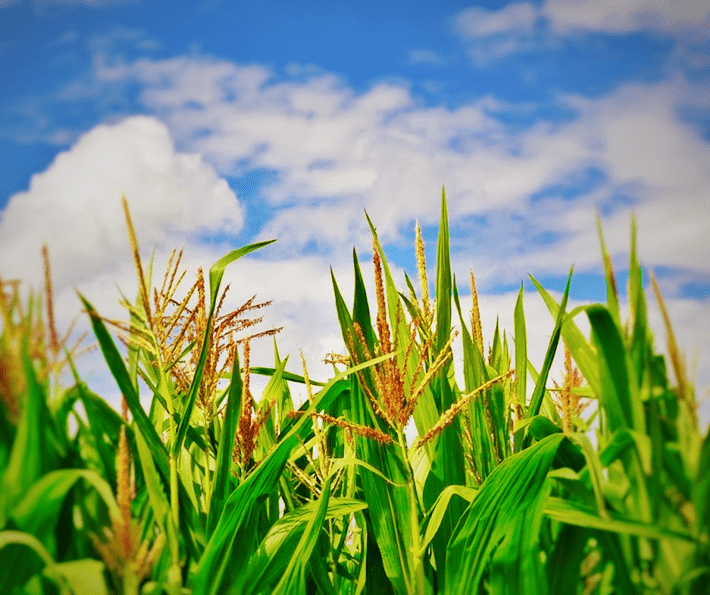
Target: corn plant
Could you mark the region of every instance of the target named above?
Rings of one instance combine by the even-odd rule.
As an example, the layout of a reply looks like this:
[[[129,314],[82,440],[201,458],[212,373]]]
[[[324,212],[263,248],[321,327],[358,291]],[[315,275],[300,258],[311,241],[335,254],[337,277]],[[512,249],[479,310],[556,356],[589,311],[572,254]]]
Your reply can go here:
[[[272,242],[260,242],[230,252],[210,267],[208,292],[202,271],[183,299],[175,299],[181,255],[171,254],[161,288],[152,288],[152,263],[145,273],[126,199],[122,202],[139,288],[134,304],[122,296],[130,322],[104,319],[84,296],[79,295],[108,366],[123,396],[120,414],[79,380],[70,349],[59,363],[61,345],[53,323],[48,255],[45,249],[49,339],[32,303],[25,317],[17,293],[2,296],[3,328],[0,338],[0,589],[3,593],[198,594],[324,593],[331,594],[577,593],[703,594],[710,579],[710,436],[701,434],[695,398],[654,276],[650,280],[664,319],[676,387],[669,384],[665,358],[654,351],[632,218],[629,289],[630,319],[622,323],[615,278],[599,224],[598,228],[607,283],[607,302],[566,310],[573,272],[559,304],[531,277],[556,323],[540,371],[528,361],[523,286],[517,296],[512,341],[497,326],[485,353],[474,274],[470,274],[472,309],[465,317],[450,264],[446,195],[442,192],[434,295],[431,299],[420,227],[414,227],[419,293],[405,274],[406,291],[396,286],[372,220],[375,296],[368,298],[357,253],[353,250],[354,296],[349,308],[331,271],[335,301],[345,354],[329,354],[334,376],[325,382],[312,380],[302,354],[298,373],[287,371],[288,358],[280,358],[273,329],[255,332],[251,312],[266,306],[252,298],[230,314],[220,315],[226,289],[218,300],[225,269],[232,262]],[[251,366],[251,343],[271,336],[274,343],[274,366]],[[460,337],[463,345],[463,384],[455,377],[451,344]],[[565,374],[559,381],[549,378],[553,359],[564,346]],[[56,382],[62,363],[71,365],[76,384],[64,390]],[[259,399],[252,395],[250,377],[256,373],[270,378]],[[123,359],[106,325],[118,328],[129,355]],[[298,408],[290,391],[293,382],[306,388],[307,400]],[[592,333],[586,339],[574,321],[579,314],[588,317]],[[143,409],[138,377],[147,385],[150,407]]]

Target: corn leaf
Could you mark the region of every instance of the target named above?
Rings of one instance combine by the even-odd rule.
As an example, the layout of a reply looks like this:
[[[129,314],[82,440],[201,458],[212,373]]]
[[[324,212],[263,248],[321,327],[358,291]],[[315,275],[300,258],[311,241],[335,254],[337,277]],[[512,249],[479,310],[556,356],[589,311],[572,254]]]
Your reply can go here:
[[[654,524],[648,524],[626,519],[614,513],[610,513],[610,518],[602,518],[590,508],[572,501],[554,497],[549,497],[544,507],[544,513],[551,518],[568,524],[611,532],[649,538],[658,540],[669,539],[679,540],[687,542],[694,542],[693,537],[686,533],[665,529]]]
[[[566,318],[562,327],[562,334],[564,341],[581,373],[592,388],[594,394],[599,394],[601,388],[598,376],[597,363],[597,357],[593,349],[573,321],[575,315],[587,307],[583,306],[573,310]],[[531,276],[530,277],[553,317],[557,318],[560,307],[551,295]]]
[[[572,275],[573,269],[570,272],[566,288],[556,316],[556,321],[540,375],[536,382],[535,388],[532,395],[527,417],[533,417],[539,413],[545,389],[545,385],[554,359],[565,319],[565,308],[567,303]],[[531,277],[532,281],[537,285],[536,281]]]
[[[507,534],[515,535],[514,531],[519,530],[522,525],[521,515],[525,515],[528,510],[534,511],[533,517],[526,517],[525,522],[539,522],[538,518],[541,513],[540,501],[545,497],[544,483],[564,436],[556,434],[544,439],[533,446],[508,458],[499,465],[481,486],[477,494],[461,518],[448,544],[445,593],[477,593],[481,586],[484,573],[490,560]],[[520,565],[527,568],[538,547],[535,542],[520,543],[523,550],[518,552]]]
[[[224,504],[231,493],[230,486],[232,456],[238,421],[242,410],[243,388],[240,371],[239,356],[235,349],[235,355],[232,370],[231,381],[229,387],[227,404],[217,456],[211,501],[209,507],[206,535],[208,539],[212,536],[224,508]]]
[[[37,379],[29,353],[29,329],[23,337],[21,351],[23,369],[27,383],[26,397],[19,421],[17,433],[10,452],[8,463],[2,476],[2,490],[0,494],[0,523],[4,526],[9,512],[18,500],[41,476],[47,469],[47,434],[42,431],[43,423],[49,416],[42,387]]]
[[[319,500],[319,504],[309,516],[302,535],[279,582],[273,592],[274,595],[286,595],[290,593],[304,593],[306,589],[306,568],[312,554],[327,511],[331,485],[330,477],[326,482]]]
[[[170,505],[163,489],[161,481],[154,464],[146,441],[139,428],[135,434],[136,444],[150,503],[157,523],[162,533],[166,535],[171,555],[171,559],[174,563],[178,560],[180,548],[179,535],[173,521],[173,517],[170,513]]]
[[[601,390],[599,396],[601,404],[608,413],[607,420],[611,432],[621,427],[636,429],[645,433],[642,405],[638,397],[637,384],[634,391],[631,385],[636,382],[629,374],[634,374],[627,364],[628,356],[618,329],[608,309],[601,305],[593,305],[586,308],[596,343],[600,351],[598,361]]]

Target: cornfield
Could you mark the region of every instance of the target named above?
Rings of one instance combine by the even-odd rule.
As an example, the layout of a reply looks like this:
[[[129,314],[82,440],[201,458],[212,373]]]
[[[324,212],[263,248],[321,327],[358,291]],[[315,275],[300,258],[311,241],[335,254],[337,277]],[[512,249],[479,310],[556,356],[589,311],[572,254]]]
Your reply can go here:
[[[252,332],[261,319],[250,313],[267,305],[250,300],[237,310],[221,316],[220,286],[228,264],[272,242],[255,243],[229,253],[209,268],[209,292],[202,272],[183,300],[174,300],[180,257],[171,256],[160,290],[152,285],[152,262],[144,272],[126,198],[122,200],[140,288],[133,304],[122,296],[130,321],[107,320],[79,293],[105,361],[124,398],[119,414],[80,379],[74,365],[78,345],[69,350],[54,328],[49,258],[45,248],[46,326],[39,301],[31,298],[25,314],[15,281],[2,282],[0,354],[0,593],[81,595],[358,594],[704,594],[710,592],[710,435],[701,435],[695,398],[654,276],[650,281],[666,325],[668,350],[677,386],[669,385],[666,359],[654,351],[632,218],[627,322],[622,321],[615,279],[599,221],[598,228],[607,284],[607,304],[589,304],[566,311],[572,271],[559,303],[531,276],[555,323],[541,370],[528,361],[522,284],[515,307],[512,345],[497,327],[485,353],[474,277],[471,273],[472,312],[463,313],[451,268],[446,197],[442,189],[434,297],[430,297],[421,231],[414,229],[419,295],[408,275],[405,288],[397,288],[372,221],[375,296],[367,295],[357,254],[353,251],[354,297],[350,308],[331,273],[344,354],[329,354],[334,375],[326,382],[310,381],[304,356],[293,373],[279,354],[274,329]],[[274,341],[274,367],[251,366],[250,341]],[[565,353],[565,379],[548,387],[553,358],[560,347]],[[454,377],[452,342],[462,340],[463,386]],[[249,391],[253,373],[270,377],[258,399]],[[68,363],[75,382],[69,389],[57,385],[58,371]],[[106,325],[117,328],[129,351],[125,361]],[[309,397],[300,407],[295,404],[290,387],[301,384]],[[152,394],[148,411],[139,397],[139,375]],[[587,339],[574,323],[578,316],[588,317],[591,331]]]

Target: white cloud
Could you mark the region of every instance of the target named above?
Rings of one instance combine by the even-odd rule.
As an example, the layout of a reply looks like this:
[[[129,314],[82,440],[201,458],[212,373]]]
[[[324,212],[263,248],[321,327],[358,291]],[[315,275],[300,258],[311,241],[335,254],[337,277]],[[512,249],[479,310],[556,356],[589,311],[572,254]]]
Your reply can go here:
[[[100,273],[108,264],[118,262],[117,254],[125,250],[125,230],[120,198],[123,193],[127,196],[138,235],[143,237],[150,231],[152,240],[160,242],[201,230],[239,232],[243,223],[243,211],[233,191],[198,155],[177,153],[166,127],[154,118],[139,116],[127,119],[113,126],[99,125],[81,137],[70,150],[59,154],[45,172],[33,176],[28,190],[14,195],[0,217],[0,263],[4,275],[36,280],[40,270],[40,249],[42,242],[47,242],[52,258],[54,274],[59,284],[72,283]]]
[[[470,38],[483,37],[502,33],[519,32],[529,33],[533,30],[537,17],[536,10],[530,2],[508,4],[499,10],[490,10],[477,6],[465,9],[456,15],[455,26],[459,33],[465,37]]]
[[[687,267],[708,273],[707,258],[710,248],[710,220],[700,214],[710,212],[710,197],[707,192],[710,182],[710,147],[697,130],[678,120],[675,114],[680,107],[701,102],[710,107],[710,95],[707,90],[676,78],[662,83],[625,85],[606,97],[594,101],[572,96],[560,97],[561,101],[580,110],[580,119],[564,128],[550,139],[534,141],[542,152],[554,145],[556,137],[569,143],[580,143],[589,149],[589,157],[601,164],[612,182],[606,192],[614,192],[614,186],[632,188],[641,202],[634,207],[639,225],[639,249],[642,259],[649,265]],[[605,221],[610,248],[616,251],[628,249],[628,242],[620,240],[628,228],[629,211],[621,210]]]
[[[537,31],[537,24],[541,16],[540,9],[529,2],[510,3],[499,10],[490,10],[476,6],[465,9],[456,14],[452,21],[453,32],[461,38],[467,47],[469,57],[478,68],[489,68],[496,59],[513,54],[535,51],[556,45],[558,41]]]
[[[660,0],[626,1],[616,4],[583,0],[547,0],[540,6],[527,2],[513,2],[495,11],[476,6],[464,9],[455,15],[452,29],[466,44],[469,57],[478,68],[490,67],[496,59],[516,54],[555,47],[560,43],[560,38],[593,32],[622,33],[644,31],[678,38],[681,53],[689,52],[691,59],[702,60],[701,56],[693,56],[692,43],[703,43],[707,38],[707,20],[710,13],[704,0]],[[536,30],[537,22],[544,18],[547,22],[540,32]]]
[[[636,31],[654,31],[677,35],[701,35],[709,11],[705,0],[645,0],[641,2],[627,1],[616,3],[589,2],[585,0],[546,0],[540,9],[542,14],[549,19],[550,28],[558,34],[568,34],[574,31],[604,31],[618,33],[626,33]]]

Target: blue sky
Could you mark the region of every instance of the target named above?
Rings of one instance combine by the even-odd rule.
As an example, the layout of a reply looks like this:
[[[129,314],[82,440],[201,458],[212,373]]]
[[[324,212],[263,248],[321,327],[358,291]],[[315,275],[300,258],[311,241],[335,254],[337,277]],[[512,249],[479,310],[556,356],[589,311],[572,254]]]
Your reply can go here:
[[[316,378],[330,373],[320,361],[328,351],[343,351],[334,310],[329,266],[348,296],[352,290],[352,246],[364,261],[372,255],[365,210],[374,221],[402,287],[405,270],[414,279],[413,232],[415,219],[422,224],[432,280],[442,184],[446,186],[452,234],[452,260],[464,306],[470,304],[469,269],[476,274],[487,344],[497,320],[512,333],[512,309],[521,280],[525,282],[530,358],[540,367],[553,322],[528,278],[529,272],[559,296],[573,263],[572,306],[606,299],[595,219],[598,208],[622,292],[625,296],[631,212],[637,214],[639,252],[647,285],[649,268],[657,275],[687,361],[699,351],[695,377],[699,399],[710,386],[710,11],[701,0],[490,2],[275,2],[134,2],[127,0],[0,0],[0,272],[41,287],[41,241],[50,246],[60,329],[66,329],[80,309],[75,286],[106,316],[125,318],[116,285],[131,296],[137,288],[119,199],[128,196],[144,258],[156,249],[156,270],[162,274],[171,249],[185,247],[186,290],[200,265],[205,269],[231,249],[258,240],[276,238],[278,242],[228,268],[232,307],[252,296],[273,301],[264,324],[284,327],[278,344],[299,371],[298,349],[303,349]],[[117,392],[96,354],[89,354],[81,365],[94,389],[117,403]],[[653,293],[646,286],[657,348],[665,352],[665,335]],[[259,365],[271,363],[271,345],[255,347]],[[74,335],[89,326],[80,318]],[[708,401],[701,409],[710,421]]]

